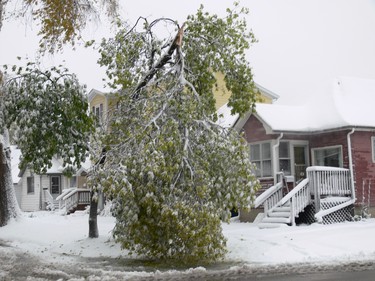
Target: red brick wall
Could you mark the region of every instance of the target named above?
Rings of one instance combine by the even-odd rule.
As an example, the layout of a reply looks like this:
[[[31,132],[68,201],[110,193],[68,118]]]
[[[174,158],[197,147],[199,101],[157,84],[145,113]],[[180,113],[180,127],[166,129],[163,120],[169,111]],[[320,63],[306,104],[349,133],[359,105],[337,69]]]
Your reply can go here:
[[[370,205],[371,207],[375,206],[375,164],[372,160],[372,148],[371,137],[375,137],[375,132],[365,132],[357,131],[351,136],[352,148],[354,171],[354,175],[356,190],[357,204],[365,203],[365,206],[370,200]],[[370,189],[368,188],[370,183]]]
[[[275,139],[279,136],[277,135],[267,135],[262,123],[253,115],[251,115],[245,124],[243,128],[245,134],[245,138],[249,143],[254,142],[270,140]]]
[[[308,140],[309,140],[310,154],[313,148],[319,148],[333,146],[341,145],[342,146],[343,154],[343,167],[348,169],[349,165],[348,149],[347,142],[347,134],[351,131],[349,130],[344,130],[342,131],[330,132],[324,133],[320,133],[311,135]],[[312,161],[312,155],[310,155],[310,158]]]

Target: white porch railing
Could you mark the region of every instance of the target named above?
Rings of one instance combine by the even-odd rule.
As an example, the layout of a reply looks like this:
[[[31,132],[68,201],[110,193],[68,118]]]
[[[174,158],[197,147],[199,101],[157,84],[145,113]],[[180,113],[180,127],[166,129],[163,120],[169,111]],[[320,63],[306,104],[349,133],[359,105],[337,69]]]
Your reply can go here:
[[[275,185],[269,188],[256,198],[254,202],[254,208],[258,208],[259,206],[263,204],[264,208],[264,213],[265,213],[273,207],[282,199],[283,195],[283,184],[284,183],[280,182]]]
[[[343,210],[355,202],[355,194],[351,182],[351,177],[350,170],[341,168],[313,166],[306,169],[308,178],[304,179],[285,196],[281,198],[283,185],[281,182],[270,188],[257,197],[254,203],[254,207],[259,207],[262,203],[264,206],[264,212],[265,216],[262,222],[271,223],[283,223],[295,225],[295,219],[300,213],[304,211],[307,206],[314,203],[315,219],[319,222],[323,222],[323,217],[326,218],[326,222],[332,222],[348,216],[350,210]],[[324,217],[333,213],[335,215]]]
[[[355,199],[354,190],[352,189],[350,175],[350,171],[349,169],[330,167],[314,166],[307,168],[307,176],[310,180],[311,187],[311,191],[314,198],[315,211],[317,214],[320,210],[321,206],[320,200],[322,196],[350,196],[354,201]]]
[[[45,203],[47,204],[47,208],[49,208],[53,211],[55,208],[53,196],[51,194],[48,189],[43,189],[44,199]]]
[[[60,209],[65,206],[66,213],[68,213],[79,206],[80,205],[86,205],[90,204],[90,190],[87,189],[71,188],[69,189],[68,189],[59,196],[56,200],[60,200]]]
[[[273,208],[268,211],[270,214],[275,208],[285,206],[289,201],[290,211],[290,216],[291,224],[295,226],[295,217],[297,217],[299,213],[303,211],[311,202],[311,194],[309,182],[308,177],[302,181],[290,192],[279,201]]]

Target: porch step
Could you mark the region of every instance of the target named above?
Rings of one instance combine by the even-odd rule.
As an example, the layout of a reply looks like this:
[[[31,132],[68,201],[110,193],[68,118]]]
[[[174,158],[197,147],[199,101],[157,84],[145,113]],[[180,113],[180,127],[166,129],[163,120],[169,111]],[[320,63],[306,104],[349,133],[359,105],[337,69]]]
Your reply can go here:
[[[277,212],[290,212],[291,208],[290,206],[285,206],[285,205],[281,207],[277,207],[272,211]]]
[[[270,217],[276,217],[285,218],[289,218],[290,216],[290,212],[272,212],[267,215]]]
[[[262,223],[280,223],[289,224],[291,222],[290,217],[286,218],[287,217],[265,217],[262,221]]]
[[[280,223],[267,223],[261,222],[263,223],[259,223],[258,226],[261,229],[266,229],[275,228],[286,227],[287,225],[288,224]]]

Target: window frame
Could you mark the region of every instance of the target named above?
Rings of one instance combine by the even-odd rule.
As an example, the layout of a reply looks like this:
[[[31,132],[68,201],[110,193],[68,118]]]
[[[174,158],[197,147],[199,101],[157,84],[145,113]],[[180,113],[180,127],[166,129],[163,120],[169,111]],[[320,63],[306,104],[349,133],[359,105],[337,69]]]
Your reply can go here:
[[[288,173],[282,172],[285,174],[283,175],[289,176],[293,174],[292,167],[292,160],[291,145],[291,141],[287,140],[289,141],[280,141],[280,143],[278,147],[278,165],[279,165],[278,169],[281,173],[281,164],[280,166],[281,160],[285,160],[289,161],[289,169]],[[280,157],[280,148],[281,144],[286,144],[288,154],[287,157]]]
[[[51,175],[50,178],[50,193],[53,194],[61,194],[62,188],[62,184],[61,180],[62,180],[60,175]],[[53,184],[53,178],[57,178],[59,179],[58,181],[58,185]],[[55,187],[58,186],[59,190],[58,189],[58,193],[52,191],[56,189],[53,188]]]
[[[92,112],[94,116],[98,123],[98,124],[102,124],[103,118],[103,112],[104,107],[103,103],[99,103],[99,104],[92,106]]]
[[[76,175],[72,175],[74,176],[70,177],[69,182],[69,187],[72,188],[77,188],[78,186],[77,187],[78,177]]]
[[[260,175],[256,175],[257,177],[262,179],[273,178],[274,171],[273,170],[273,164],[272,141],[261,141],[263,142],[259,142],[249,143],[250,156],[250,160],[255,166],[255,162],[259,162],[260,163],[260,167],[259,172],[260,170]],[[259,145],[259,159],[253,160],[251,150],[252,150],[251,146]],[[263,158],[263,148],[262,148],[264,144],[268,144],[269,146],[270,154],[270,158]],[[270,163],[270,175],[264,175],[264,170],[263,166],[265,161],[269,161]]]
[[[372,162],[375,163],[375,136],[373,136],[371,137],[371,141],[372,157]]]
[[[35,194],[35,189],[34,176],[28,176],[26,179],[27,190],[27,194]]]
[[[332,149],[338,148],[340,149],[339,166],[341,169],[343,166],[343,146],[341,145],[334,145],[332,146],[319,147],[313,148],[311,149],[312,159],[312,163],[314,166],[318,166],[316,162],[317,158],[316,160],[315,152],[318,151]],[[320,164],[319,166],[321,166]]]

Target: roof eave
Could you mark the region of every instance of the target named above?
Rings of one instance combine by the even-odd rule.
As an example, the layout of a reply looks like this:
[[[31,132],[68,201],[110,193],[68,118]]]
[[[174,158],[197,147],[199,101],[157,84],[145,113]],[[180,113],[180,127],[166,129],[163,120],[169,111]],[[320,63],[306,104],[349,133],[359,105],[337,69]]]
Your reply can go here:
[[[350,130],[354,128],[357,130],[362,131],[375,131],[375,127],[365,126],[353,126],[347,125],[349,126],[344,126],[332,128],[322,129],[308,130],[304,131],[298,130],[279,130],[281,129],[275,130],[271,129],[271,134],[278,134],[282,133],[286,134],[303,135],[316,134],[323,133],[327,133],[339,131]]]

